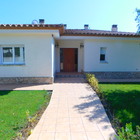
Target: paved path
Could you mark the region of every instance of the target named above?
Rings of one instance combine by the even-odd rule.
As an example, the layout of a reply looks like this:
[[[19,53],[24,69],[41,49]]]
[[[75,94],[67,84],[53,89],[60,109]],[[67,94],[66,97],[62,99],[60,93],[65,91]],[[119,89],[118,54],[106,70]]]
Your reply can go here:
[[[56,79],[56,82],[52,85],[37,85],[39,86],[32,85],[27,87],[24,85],[19,88],[16,86],[12,88],[18,90],[25,89],[23,90],[32,89],[52,89],[53,91],[52,97],[49,105],[42,116],[42,117],[31,135],[32,136],[29,136],[28,140],[110,140],[110,138],[115,139],[114,137],[115,133],[106,114],[102,105],[99,99],[95,93],[90,87],[87,83],[84,82],[84,79],[80,78],[75,79],[73,78],[65,78],[61,79]],[[7,85],[7,89],[12,87],[13,86],[9,87]]]

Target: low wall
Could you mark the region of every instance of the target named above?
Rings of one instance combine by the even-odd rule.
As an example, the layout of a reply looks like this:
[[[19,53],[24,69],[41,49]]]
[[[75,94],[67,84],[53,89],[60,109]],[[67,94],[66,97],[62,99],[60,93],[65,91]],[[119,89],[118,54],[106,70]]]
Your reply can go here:
[[[43,84],[41,83],[46,84],[44,83],[48,84],[52,84],[54,82],[54,78],[52,77],[0,77],[0,84],[22,84],[20,83],[25,84]]]
[[[87,72],[89,73],[93,73],[97,79],[140,79],[140,72]]]

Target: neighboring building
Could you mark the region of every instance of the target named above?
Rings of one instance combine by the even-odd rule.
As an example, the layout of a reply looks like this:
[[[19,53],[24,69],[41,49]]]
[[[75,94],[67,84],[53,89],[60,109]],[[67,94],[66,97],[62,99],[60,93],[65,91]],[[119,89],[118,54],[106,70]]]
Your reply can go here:
[[[140,78],[140,35],[135,33],[125,32],[118,32],[117,26],[113,25],[111,31],[94,30],[88,29],[88,25],[84,25],[84,29],[66,29],[66,25],[51,25],[40,23],[42,24],[28,24],[18,25],[14,24],[0,25],[0,83],[53,83],[54,77],[57,72],[91,72],[95,73],[98,78],[127,78],[136,78],[136,79]]]

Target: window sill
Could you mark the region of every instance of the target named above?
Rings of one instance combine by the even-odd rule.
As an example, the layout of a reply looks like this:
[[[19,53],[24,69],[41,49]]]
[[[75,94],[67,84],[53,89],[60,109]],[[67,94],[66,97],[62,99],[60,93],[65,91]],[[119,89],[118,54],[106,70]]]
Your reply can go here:
[[[108,64],[108,62],[106,61],[100,61],[101,64]]]
[[[21,63],[17,64],[16,63],[12,64],[0,64],[0,66],[21,66],[25,65],[25,63]]]

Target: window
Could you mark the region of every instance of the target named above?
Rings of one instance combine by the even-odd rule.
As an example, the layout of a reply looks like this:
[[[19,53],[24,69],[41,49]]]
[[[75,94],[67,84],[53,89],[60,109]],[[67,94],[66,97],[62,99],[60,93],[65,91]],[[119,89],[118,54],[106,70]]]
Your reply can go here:
[[[100,61],[106,61],[106,48],[105,47],[101,47],[100,50]]]
[[[6,46],[4,46],[0,47],[0,61],[1,59],[0,63],[3,64],[24,64],[25,60],[24,59],[24,47],[10,47],[10,45]]]
[[[3,56],[3,62],[9,62],[9,63],[13,61],[13,51],[11,47],[6,47],[8,48],[2,48]]]

